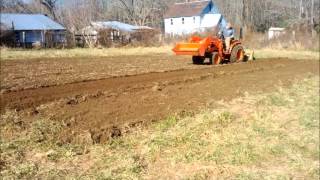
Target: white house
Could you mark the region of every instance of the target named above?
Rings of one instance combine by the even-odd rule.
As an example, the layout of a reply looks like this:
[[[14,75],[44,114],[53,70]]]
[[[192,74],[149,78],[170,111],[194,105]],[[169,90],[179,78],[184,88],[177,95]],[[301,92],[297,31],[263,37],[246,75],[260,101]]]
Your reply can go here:
[[[204,31],[208,28],[222,27],[226,25],[226,22],[224,18],[218,11],[218,9],[212,1],[205,0],[201,0],[193,1],[188,0],[183,3],[176,3],[169,7],[168,11],[166,12],[164,21],[165,23],[165,33],[171,35],[181,35]]]

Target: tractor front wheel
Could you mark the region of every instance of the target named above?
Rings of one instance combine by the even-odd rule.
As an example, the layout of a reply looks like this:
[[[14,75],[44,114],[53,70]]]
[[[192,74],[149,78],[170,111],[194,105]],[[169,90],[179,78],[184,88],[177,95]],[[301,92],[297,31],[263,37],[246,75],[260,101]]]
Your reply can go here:
[[[204,63],[205,57],[199,56],[193,56],[192,58],[193,64],[198,64],[196,65],[203,64]]]
[[[211,64],[216,65],[222,64],[221,63],[222,61],[220,56],[219,56],[218,52],[213,52],[212,55],[212,59]]]
[[[230,61],[231,63],[235,63],[242,62],[244,61],[245,53],[243,47],[241,45],[237,45],[235,46],[234,46],[231,52]]]

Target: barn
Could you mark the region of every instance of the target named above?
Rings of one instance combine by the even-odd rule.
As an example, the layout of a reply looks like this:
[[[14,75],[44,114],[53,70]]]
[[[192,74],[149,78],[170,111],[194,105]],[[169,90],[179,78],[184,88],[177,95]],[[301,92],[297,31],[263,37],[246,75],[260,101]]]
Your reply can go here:
[[[226,25],[226,21],[222,15],[218,11],[218,9],[215,4],[211,1],[205,0],[201,0],[195,1],[187,0],[186,2],[180,3],[176,3],[170,6],[166,12],[164,21],[165,27],[165,33],[172,36],[188,34],[198,32],[202,32],[208,29],[213,28],[220,28]]]
[[[66,42],[66,38],[65,36],[66,30],[63,26],[44,15],[40,14],[0,14],[1,18],[1,43],[9,46],[20,47],[30,47],[35,46],[48,47],[52,47],[65,44]]]

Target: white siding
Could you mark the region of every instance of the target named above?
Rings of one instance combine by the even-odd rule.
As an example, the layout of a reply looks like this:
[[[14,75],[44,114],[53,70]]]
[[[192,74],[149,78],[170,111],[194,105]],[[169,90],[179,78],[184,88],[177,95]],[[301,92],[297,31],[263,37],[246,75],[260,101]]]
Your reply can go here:
[[[189,34],[195,32],[200,32],[204,31],[208,28],[220,27],[218,26],[223,24],[226,23],[220,20],[224,20],[223,19],[221,14],[205,14],[202,16],[185,17],[173,18],[168,18],[164,20],[165,22],[165,33],[171,35],[180,35]],[[182,23],[182,19],[184,19],[184,24]],[[172,22],[174,23],[172,25],[171,21]]]
[[[171,18],[165,19],[165,32],[166,34],[177,35],[189,34],[196,31],[200,28],[200,25],[201,21],[200,16],[195,16],[193,17],[187,17]],[[184,22],[183,24],[183,20],[184,18]],[[171,23],[172,21],[173,23],[173,24]]]

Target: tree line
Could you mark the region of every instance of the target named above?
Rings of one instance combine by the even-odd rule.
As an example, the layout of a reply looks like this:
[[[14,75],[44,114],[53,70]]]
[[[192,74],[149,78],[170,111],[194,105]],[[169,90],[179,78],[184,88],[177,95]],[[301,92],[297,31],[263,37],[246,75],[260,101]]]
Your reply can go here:
[[[65,26],[69,31],[74,32],[88,25],[93,21],[99,21],[114,20],[141,26],[148,26],[160,29],[163,29],[163,18],[166,11],[174,2],[185,2],[186,0],[97,0],[8,0],[0,0],[1,13],[9,12],[14,13],[39,13],[46,14]],[[283,27],[291,27],[300,25],[304,25],[307,29],[319,31],[319,14],[320,4],[319,0],[213,0],[219,10],[225,17],[229,21],[237,26],[248,28],[254,31],[265,32],[270,26]]]

